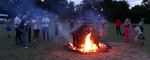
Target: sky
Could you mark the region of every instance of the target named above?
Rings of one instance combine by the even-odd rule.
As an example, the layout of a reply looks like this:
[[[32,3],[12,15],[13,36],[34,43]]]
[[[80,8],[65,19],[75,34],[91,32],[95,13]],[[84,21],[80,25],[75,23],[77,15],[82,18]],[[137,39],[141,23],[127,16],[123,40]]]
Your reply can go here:
[[[130,7],[132,7],[136,5],[140,5],[142,1],[143,0],[125,0],[129,2],[128,3],[130,4]],[[70,0],[73,1],[75,2],[75,4],[79,4],[82,0]]]

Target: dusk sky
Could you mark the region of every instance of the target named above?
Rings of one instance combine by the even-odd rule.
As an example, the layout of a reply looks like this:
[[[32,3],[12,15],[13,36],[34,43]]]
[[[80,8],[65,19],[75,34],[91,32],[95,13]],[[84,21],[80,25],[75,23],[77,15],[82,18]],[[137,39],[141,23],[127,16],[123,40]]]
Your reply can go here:
[[[130,4],[130,8],[131,7],[135,5],[140,5],[142,1],[143,0],[125,0],[129,2],[128,3]],[[75,4],[79,4],[82,0],[71,0],[75,2]]]

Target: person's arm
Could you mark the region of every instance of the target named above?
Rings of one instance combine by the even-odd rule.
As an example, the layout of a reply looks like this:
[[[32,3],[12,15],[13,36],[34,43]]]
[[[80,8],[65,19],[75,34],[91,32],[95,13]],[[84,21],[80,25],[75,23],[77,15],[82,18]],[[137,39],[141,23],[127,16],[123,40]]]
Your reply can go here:
[[[50,23],[50,19],[48,17],[46,21],[48,21],[44,23],[48,24]]]

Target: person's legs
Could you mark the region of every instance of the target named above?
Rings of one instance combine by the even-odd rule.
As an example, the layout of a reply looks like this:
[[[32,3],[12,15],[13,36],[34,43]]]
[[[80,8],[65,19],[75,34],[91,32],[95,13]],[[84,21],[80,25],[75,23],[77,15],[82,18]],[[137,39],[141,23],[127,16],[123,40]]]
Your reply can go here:
[[[49,41],[49,28],[47,27],[46,29],[47,41]]]
[[[55,36],[58,36],[58,26],[55,26]]]
[[[22,32],[19,30],[18,32],[19,44],[23,43],[22,42],[21,38]]]
[[[125,34],[125,41],[126,43],[130,43],[129,32],[130,31],[125,31],[124,36]]]
[[[19,36],[18,38],[19,34],[18,36],[19,33],[18,32],[18,28],[15,28],[16,33],[15,38],[16,44],[19,44],[18,41]]]
[[[34,29],[34,42],[36,39],[36,29]]]
[[[46,31],[44,26],[42,29],[43,39],[44,42],[45,40],[46,36],[45,38]]]
[[[22,36],[23,35],[22,40],[22,44],[25,48],[29,48],[27,46],[27,40],[26,42],[27,37],[26,34],[27,36],[26,32],[26,28],[25,30],[24,28],[23,32]]]
[[[28,42],[31,42],[31,29],[28,29]]]
[[[121,31],[119,27],[118,30],[120,37],[121,35]]]
[[[41,30],[37,29],[37,38],[39,41],[39,35],[40,31]]]
[[[118,28],[116,26],[116,31],[117,35],[119,35],[118,32]]]

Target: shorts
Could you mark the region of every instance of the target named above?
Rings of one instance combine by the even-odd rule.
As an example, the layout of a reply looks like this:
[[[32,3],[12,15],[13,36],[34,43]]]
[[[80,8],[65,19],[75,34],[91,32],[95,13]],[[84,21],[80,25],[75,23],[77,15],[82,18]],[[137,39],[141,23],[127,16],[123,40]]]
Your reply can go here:
[[[142,36],[143,38],[142,34],[137,34],[135,38],[135,40],[142,40]]]
[[[6,31],[11,31],[11,27],[6,27]]]

